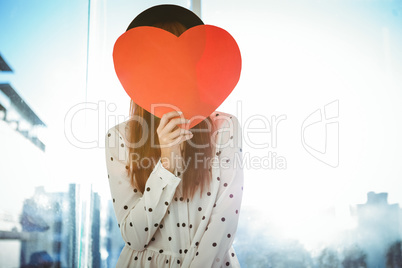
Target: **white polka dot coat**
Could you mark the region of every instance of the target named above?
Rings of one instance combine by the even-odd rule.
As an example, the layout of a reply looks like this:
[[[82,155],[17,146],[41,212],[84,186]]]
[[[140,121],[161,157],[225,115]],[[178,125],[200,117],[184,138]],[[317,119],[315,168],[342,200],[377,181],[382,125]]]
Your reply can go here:
[[[212,180],[209,186],[203,192],[201,197],[199,190],[192,199],[188,200],[181,197],[182,190],[181,186],[182,172],[176,168],[173,173],[163,167],[160,160],[156,163],[146,183],[144,194],[131,185],[129,176],[127,176],[128,143],[124,134],[127,121],[110,128],[106,134],[105,146],[106,162],[109,183],[115,214],[125,245],[118,260],[116,267],[232,267],[240,267],[239,261],[232,245],[235,237],[240,212],[243,188],[242,151],[242,130],[237,118],[233,115],[216,111],[211,114],[211,118],[216,124],[218,131],[213,163],[211,169]]]

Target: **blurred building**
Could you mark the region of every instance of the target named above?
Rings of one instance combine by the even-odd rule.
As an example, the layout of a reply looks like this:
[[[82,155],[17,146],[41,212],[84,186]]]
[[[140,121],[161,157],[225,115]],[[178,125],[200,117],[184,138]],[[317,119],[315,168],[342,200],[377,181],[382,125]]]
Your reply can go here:
[[[35,193],[31,198],[25,200],[21,220],[22,229],[25,233],[29,233],[29,239],[22,241],[21,250],[21,267],[30,267],[41,264],[32,260],[32,258],[43,258],[54,267],[102,267],[101,262],[101,237],[100,233],[101,221],[100,215],[101,211],[101,200],[99,195],[91,190],[88,192],[81,189],[79,185],[74,184],[70,184],[68,192],[58,192],[54,193],[46,192],[42,186],[36,188]]]
[[[118,223],[115,216],[112,200],[108,200],[107,205],[107,214],[105,224],[106,235],[105,236],[105,242],[104,246],[107,253],[106,259],[106,263],[105,267],[115,267],[118,259],[123,248],[125,244],[121,236],[120,228],[118,227]]]
[[[0,83],[0,152],[0,175],[3,187],[0,187],[0,245],[1,251],[0,256],[2,267],[19,267],[20,259],[19,253],[21,248],[21,242],[30,239],[30,234],[22,230],[19,221],[19,215],[21,211],[24,198],[23,187],[21,180],[24,176],[20,174],[28,174],[31,181],[42,175],[40,168],[40,164],[43,160],[45,149],[45,145],[38,137],[38,131],[47,125],[42,121],[14,88],[8,83]],[[0,54],[0,74],[12,73],[12,69]]]
[[[8,64],[6,62],[0,54],[0,71],[3,72],[12,72],[12,70]]]
[[[69,191],[64,193],[49,193],[44,190],[44,187],[37,187],[33,197],[25,200],[20,221],[23,231],[30,234],[30,239],[22,241],[21,250],[21,266],[28,265],[38,265],[38,263],[32,263],[32,256],[37,256],[41,251],[43,256],[47,255],[48,262],[52,262],[53,267],[74,267],[74,247],[70,247],[75,244],[77,239],[76,230],[77,223],[75,218],[76,210],[75,198],[77,190],[75,185],[70,185]]]
[[[91,222],[91,235],[90,233],[91,241],[91,247],[90,245],[91,253],[91,263],[92,263],[91,267],[101,267],[101,239],[100,229],[101,225],[101,219],[100,215],[101,211],[101,202],[99,194],[91,191],[91,208],[90,206],[91,216],[90,218]]]
[[[0,83],[0,120],[6,122],[10,127],[24,136],[25,138],[29,140],[41,150],[45,152],[45,145],[42,141],[38,139],[37,134],[38,128],[46,127],[46,124],[42,121],[25,101],[21,97],[14,89],[9,83]],[[11,68],[10,68],[1,55],[0,56],[0,72],[12,72]]]
[[[40,150],[45,151],[45,145],[37,136],[37,131],[38,127],[46,127],[46,125],[33,111],[20,96],[9,83],[0,83],[0,119],[9,124],[12,129],[18,132],[40,149]]]
[[[401,216],[401,210],[398,204],[388,204],[388,193],[379,193],[369,192],[367,195],[367,203],[356,205],[355,215],[358,221],[357,234],[357,240],[362,249],[367,253],[367,263],[368,267],[385,267],[387,251],[391,245],[401,239],[401,224],[400,220]]]
[[[46,146],[42,140],[38,138],[39,131],[47,126],[13,87],[8,83],[0,83],[0,151],[0,174],[4,187],[0,187],[0,267],[114,267],[124,244],[115,217],[110,199],[104,209],[101,198],[90,186],[71,184],[64,190],[57,192],[47,192],[44,186],[38,186],[32,191],[36,181],[40,180],[46,168],[45,153]],[[0,54],[0,72],[12,72],[12,70]]]

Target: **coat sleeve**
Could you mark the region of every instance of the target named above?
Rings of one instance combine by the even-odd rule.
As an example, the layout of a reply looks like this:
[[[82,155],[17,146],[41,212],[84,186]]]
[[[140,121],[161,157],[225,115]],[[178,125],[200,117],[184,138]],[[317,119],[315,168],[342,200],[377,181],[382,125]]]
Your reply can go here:
[[[229,250],[231,247],[236,233],[238,222],[243,191],[242,146],[242,130],[237,118],[231,115],[227,130],[221,133],[221,141],[217,150],[219,157],[218,163],[220,167],[220,177],[218,180],[220,184],[214,207],[208,224],[206,230],[199,243],[197,251],[189,267],[231,267],[230,259],[226,258]]]
[[[138,251],[144,250],[153,237],[166,213],[178,185],[181,179],[163,167],[159,158],[155,166],[146,183],[145,190],[143,194],[137,189],[132,186],[127,171],[128,148],[123,137],[116,127],[112,127],[106,134],[105,141],[105,152],[108,177],[115,215],[117,219],[122,236],[127,246]]]

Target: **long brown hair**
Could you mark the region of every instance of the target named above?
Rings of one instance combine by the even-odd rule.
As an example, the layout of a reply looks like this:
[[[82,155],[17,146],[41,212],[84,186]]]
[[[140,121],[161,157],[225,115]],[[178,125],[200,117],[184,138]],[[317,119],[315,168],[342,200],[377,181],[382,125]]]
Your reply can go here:
[[[130,105],[129,118],[126,128],[126,137],[130,145],[140,143],[140,146],[129,146],[129,154],[127,166],[127,174],[131,179],[131,185],[143,194],[146,182],[152,171],[154,166],[161,156],[160,144],[156,129],[160,122],[160,119],[138,105],[131,100]],[[211,181],[210,165],[213,157],[215,132],[216,129],[213,121],[209,116],[192,128],[194,136],[190,140],[194,146],[189,144],[189,140],[184,141],[184,158],[185,168],[182,179],[183,198],[188,199],[193,197],[199,187],[201,194]],[[186,29],[181,23],[175,22],[165,22],[154,24],[154,26],[168,31],[179,37]],[[199,164],[200,154],[203,160],[203,164]],[[142,145],[140,141],[145,138],[145,142]]]

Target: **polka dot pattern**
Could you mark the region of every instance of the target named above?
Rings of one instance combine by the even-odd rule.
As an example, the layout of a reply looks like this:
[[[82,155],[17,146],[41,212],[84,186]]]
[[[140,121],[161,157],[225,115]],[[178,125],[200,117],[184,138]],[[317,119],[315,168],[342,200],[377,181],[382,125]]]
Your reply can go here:
[[[128,161],[128,144],[123,137],[126,121],[108,130],[105,140],[107,172],[107,176],[110,187],[113,205],[121,233],[126,245],[121,253],[117,267],[141,267],[145,266],[158,267],[239,267],[237,258],[233,250],[232,245],[236,232],[241,204],[243,187],[243,172],[240,165],[235,166],[236,161],[235,154],[241,154],[241,128],[237,118],[224,113],[215,113],[217,127],[228,129],[233,126],[233,131],[224,131],[218,132],[215,158],[220,161],[225,168],[211,164],[209,170],[212,177],[211,183],[202,194],[197,190],[193,199],[185,198],[182,194],[181,182],[183,174],[182,170],[172,173],[164,168],[159,161],[153,162],[153,169],[147,181],[143,192],[132,185],[127,173],[130,168]],[[169,255],[173,252],[177,255]]]

